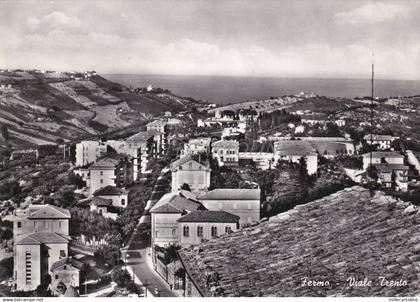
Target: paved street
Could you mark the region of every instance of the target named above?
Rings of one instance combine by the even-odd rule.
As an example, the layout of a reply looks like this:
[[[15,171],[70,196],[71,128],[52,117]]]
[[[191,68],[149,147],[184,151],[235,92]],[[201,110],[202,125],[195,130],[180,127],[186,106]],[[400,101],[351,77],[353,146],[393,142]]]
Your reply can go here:
[[[156,286],[161,297],[174,297],[176,296],[169,288],[166,282],[162,279],[159,276],[153,269],[151,259],[147,254],[150,246],[150,215],[149,210],[146,210],[142,219],[133,236],[133,240],[129,244],[127,248],[127,264],[131,266],[142,284],[147,286],[148,290],[153,293]],[[151,198],[151,207],[166,193],[165,189],[168,183],[166,177],[159,177],[155,185]],[[123,260],[126,253],[122,253]]]

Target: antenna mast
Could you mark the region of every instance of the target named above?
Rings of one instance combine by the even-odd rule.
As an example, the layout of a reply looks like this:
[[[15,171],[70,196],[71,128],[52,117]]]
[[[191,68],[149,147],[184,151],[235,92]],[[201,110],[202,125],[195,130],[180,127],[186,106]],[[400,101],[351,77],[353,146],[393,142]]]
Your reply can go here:
[[[371,107],[370,126],[370,142],[371,148],[373,145],[373,114],[374,96],[374,53],[372,53],[372,58],[371,73]],[[371,149],[370,156],[370,166],[372,166],[372,151]]]

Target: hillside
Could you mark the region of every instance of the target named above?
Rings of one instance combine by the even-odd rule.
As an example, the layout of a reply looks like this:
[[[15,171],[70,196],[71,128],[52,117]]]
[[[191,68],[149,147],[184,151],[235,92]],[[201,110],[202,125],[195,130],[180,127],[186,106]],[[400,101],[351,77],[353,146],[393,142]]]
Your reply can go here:
[[[109,81],[93,72],[89,73],[67,73],[28,71],[1,71],[0,76],[0,124],[3,129],[7,127],[7,141],[0,133],[0,150],[25,148],[37,145],[55,143],[62,140],[68,142],[132,126],[136,126],[149,119],[155,114],[161,114],[167,111],[175,112],[185,110],[195,105],[194,101],[181,98],[170,93],[155,93],[151,92],[135,93],[123,85]]]

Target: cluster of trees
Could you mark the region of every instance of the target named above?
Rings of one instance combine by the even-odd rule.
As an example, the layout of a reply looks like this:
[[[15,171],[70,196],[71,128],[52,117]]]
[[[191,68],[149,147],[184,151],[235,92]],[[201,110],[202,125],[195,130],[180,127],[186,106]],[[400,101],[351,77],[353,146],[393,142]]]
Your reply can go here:
[[[281,110],[276,110],[272,112],[268,113],[261,113],[258,118],[258,122],[261,130],[264,130],[274,128],[279,126],[283,124],[294,123],[300,123],[301,119],[300,116],[290,114],[284,109]]]
[[[277,167],[278,172],[278,176],[272,183],[269,179],[265,181],[272,187],[272,197],[263,203],[262,216],[269,217],[291,209],[297,205],[306,203],[323,197],[353,185],[353,182],[345,176],[333,162],[329,162],[321,163],[317,173],[317,177],[308,175],[304,160],[302,159],[300,163],[280,162]],[[273,172],[272,176],[276,176]]]
[[[130,274],[127,270],[119,268],[117,268],[112,272],[111,277],[112,281],[114,281],[117,285],[117,286],[121,288],[125,288],[131,292],[139,294],[141,292],[140,291],[137,287],[132,279]]]

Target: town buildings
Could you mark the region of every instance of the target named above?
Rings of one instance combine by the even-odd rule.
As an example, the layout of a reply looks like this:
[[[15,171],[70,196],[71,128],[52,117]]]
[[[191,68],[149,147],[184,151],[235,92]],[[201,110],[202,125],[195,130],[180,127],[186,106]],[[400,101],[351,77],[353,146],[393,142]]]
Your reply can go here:
[[[184,148],[181,152],[181,156],[188,155],[190,155],[202,153],[207,153],[207,155],[210,151],[211,139],[210,137],[201,137],[197,138],[194,138],[189,140],[189,142],[184,144]]]
[[[170,167],[172,174],[172,182],[171,184],[173,192],[179,190],[183,184],[187,184],[192,191],[205,191],[209,188],[210,184],[210,178],[211,170],[208,161],[204,164],[192,159],[190,155],[186,155],[171,164]]]
[[[195,245],[200,243],[204,240],[208,240],[216,238],[221,235],[231,233],[239,228],[239,216],[237,216],[225,211],[197,210],[192,212],[188,213],[177,220],[178,224],[179,244],[182,246]]]
[[[26,209],[16,211],[14,219],[14,236],[15,240],[14,251],[14,290],[29,291],[35,290],[49,273],[54,263],[64,258],[68,257],[68,247],[70,239],[69,234],[70,211],[50,205],[30,205]]]
[[[372,166],[375,166],[378,176],[378,182],[382,184],[387,188],[391,188],[398,191],[407,191],[408,187],[408,173],[409,167],[404,164],[404,156],[398,153],[391,151],[379,151],[375,152],[363,154],[363,167],[365,171],[370,165],[372,160]]]
[[[252,223],[260,220],[260,189],[215,189],[204,193],[200,193],[197,198],[203,205],[206,208],[211,211],[224,211],[230,213],[239,217],[239,224],[242,225]]]
[[[419,215],[419,209],[408,203],[399,201],[378,191],[372,198],[370,190],[358,186],[354,186],[272,217],[267,221],[251,227],[241,229],[231,234],[191,247],[182,248],[178,253],[180,261],[186,272],[185,296],[249,297],[272,296],[314,296],[314,287],[309,282],[316,281],[322,285],[316,287],[316,295],[325,297],[340,296],[415,296],[419,295],[418,261],[416,257],[419,241],[417,234],[420,230],[418,223],[413,223],[413,219]],[[350,286],[348,278],[353,277],[363,283],[364,278],[371,282],[371,286]],[[401,282],[401,278],[407,282],[396,286],[383,286],[383,281]]]
[[[118,154],[113,153],[109,153],[97,160],[97,162],[89,167],[90,189],[89,187],[90,196],[92,196],[97,190],[107,186],[116,186],[121,187],[125,186],[129,184],[133,181],[133,166],[130,160],[125,156]]]
[[[373,145],[377,145],[378,150],[390,150],[391,148],[391,143],[397,139],[399,138],[389,135],[381,135],[373,134],[372,137],[372,141],[370,134],[366,134],[364,138],[365,142],[370,145],[372,143]]]
[[[217,160],[219,166],[237,166],[239,161],[239,144],[237,141],[229,140],[221,140],[213,143],[212,146],[212,153],[213,157]]]

